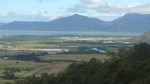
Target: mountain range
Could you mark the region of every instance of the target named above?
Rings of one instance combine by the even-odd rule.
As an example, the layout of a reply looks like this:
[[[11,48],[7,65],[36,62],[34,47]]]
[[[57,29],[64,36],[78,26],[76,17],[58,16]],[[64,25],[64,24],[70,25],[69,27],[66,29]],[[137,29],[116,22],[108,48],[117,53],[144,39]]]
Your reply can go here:
[[[0,30],[24,30],[43,31],[97,31],[118,32],[145,32],[150,31],[150,14],[144,14],[132,13],[128,13],[130,14],[125,14],[125,15],[118,18],[112,21],[103,21],[99,19],[95,18],[93,18],[76,14],[72,15],[73,16],[63,17],[59,18],[52,21],[44,22],[45,21],[38,22],[34,21],[36,22],[20,21],[16,21],[8,23],[0,23]]]

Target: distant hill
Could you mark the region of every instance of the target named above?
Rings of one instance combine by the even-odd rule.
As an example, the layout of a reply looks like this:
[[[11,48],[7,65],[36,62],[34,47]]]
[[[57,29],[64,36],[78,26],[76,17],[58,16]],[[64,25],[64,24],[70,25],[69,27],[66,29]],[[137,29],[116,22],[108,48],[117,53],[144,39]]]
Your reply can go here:
[[[46,22],[34,22],[20,21],[16,21],[8,23],[7,23],[1,26],[0,29],[3,30],[41,30],[46,26]]]
[[[73,16],[63,17],[52,21],[46,22],[34,22],[20,21],[16,21],[8,23],[1,25],[0,23],[0,29],[3,30],[28,30],[41,31],[39,30],[48,31],[99,31],[122,32],[145,32],[150,31],[150,14],[145,14],[129,13],[131,14],[127,14],[114,20],[109,22],[100,20],[96,18],[92,18],[76,14],[72,15]]]
[[[49,28],[54,30],[61,31],[105,31],[106,27],[104,25],[107,23],[103,21],[95,18],[90,18],[88,17],[75,14],[75,15],[67,17],[60,18],[53,21],[49,23]]]
[[[110,26],[111,30],[109,31],[113,31],[126,32],[145,32],[150,31],[150,14],[140,14],[134,13],[131,13],[127,14],[123,16],[112,21]]]
[[[67,17],[63,17],[49,22],[31,22],[21,21],[17,21],[5,24],[6,25],[1,26],[1,29],[8,30],[42,30],[57,31],[105,31],[103,30],[107,29],[104,25],[107,23],[105,22],[95,18],[90,18],[88,17],[75,14],[75,15]]]
[[[140,42],[145,42],[150,43],[150,32],[147,32],[145,33],[140,36],[132,38],[131,40],[135,42],[142,43]]]
[[[0,22],[0,26],[4,25],[6,23]]]

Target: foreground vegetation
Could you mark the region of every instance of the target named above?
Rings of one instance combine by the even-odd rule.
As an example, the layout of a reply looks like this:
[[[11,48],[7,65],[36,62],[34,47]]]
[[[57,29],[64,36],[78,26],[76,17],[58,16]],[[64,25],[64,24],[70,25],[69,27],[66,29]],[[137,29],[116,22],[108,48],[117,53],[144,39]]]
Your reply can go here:
[[[145,43],[140,43],[142,44],[136,45],[132,48],[127,50],[120,50],[119,54],[118,55],[104,62],[102,62],[93,58],[90,61],[86,62],[79,62],[71,64],[64,72],[61,72],[57,74],[52,74],[50,75],[46,74],[46,73],[41,75],[41,77],[37,77],[33,76],[34,77],[29,77],[23,80],[18,80],[14,83],[17,84],[150,84],[150,45]]]

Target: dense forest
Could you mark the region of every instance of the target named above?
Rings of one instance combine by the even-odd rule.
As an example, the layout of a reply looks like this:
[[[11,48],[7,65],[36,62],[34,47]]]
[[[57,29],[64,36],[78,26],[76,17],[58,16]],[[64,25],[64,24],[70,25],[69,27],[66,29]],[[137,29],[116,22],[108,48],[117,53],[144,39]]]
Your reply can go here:
[[[104,61],[106,62],[102,62],[93,58],[90,61],[86,62],[77,62],[70,65],[65,71],[55,74],[51,74],[49,75],[45,73],[40,76],[42,77],[34,77],[36,76],[25,78],[27,79],[17,80],[16,79],[15,84],[150,84],[150,45],[146,43],[142,43],[137,45],[136,45],[132,48],[126,50],[124,49],[120,49],[119,53],[115,56],[114,55],[111,59]]]

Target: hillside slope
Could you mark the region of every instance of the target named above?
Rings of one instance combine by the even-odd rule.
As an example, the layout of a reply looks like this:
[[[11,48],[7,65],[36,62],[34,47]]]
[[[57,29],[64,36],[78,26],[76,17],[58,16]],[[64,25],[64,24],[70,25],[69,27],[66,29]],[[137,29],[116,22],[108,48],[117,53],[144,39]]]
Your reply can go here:
[[[99,19],[95,18],[92,18],[76,14],[75,14],[71,16],[66,17],[62,17],[52,21],[46,22],[40,21],[42,22],[34,22],[20,21],[16,21],[4,24],[0,26],[0,29],[3,30],[25,30],[44,31],[101,31],[118,32],[145,32],[150,31],[150,14],[145,14],[129,13],[131,14],[127,14],[112,21],[106,22],[108,21],[103,21]]]
[[[145,33],[140,36],[134,37],[135,38],[129,40],[133,41],[137,43],[138,41],[138,43],[145,42],[150,43],[150,32],[147,32]]]

